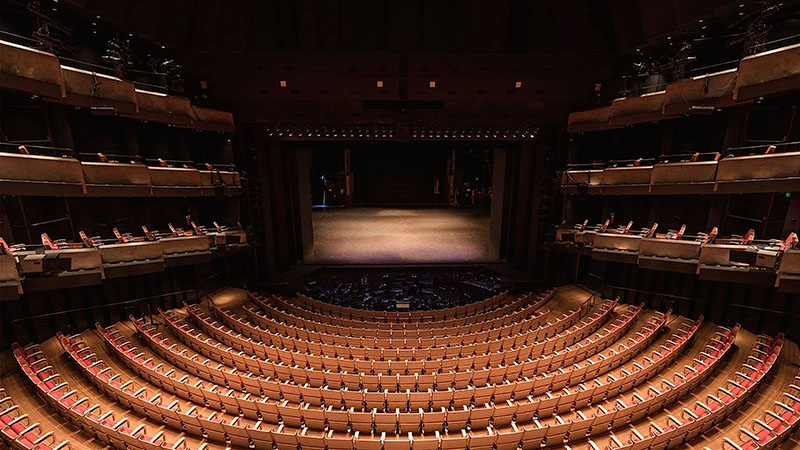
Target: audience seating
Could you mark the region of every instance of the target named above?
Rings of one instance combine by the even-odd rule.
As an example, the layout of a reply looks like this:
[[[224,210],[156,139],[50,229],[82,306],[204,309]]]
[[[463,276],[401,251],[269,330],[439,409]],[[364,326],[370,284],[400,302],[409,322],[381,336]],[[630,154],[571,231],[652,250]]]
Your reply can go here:
[[[562,176],[562,190],[570,191],[585,187],[589,193],[618,194],[702,194],[756,192],[778,192],[791,191],[800,179],[800,153],[797,141],[772,145],[762,145],[726,149],[723,155],[715,152],[668,155],[662,155],[655,159],[640,159],[598,163],[569,165]]]
[[[649,122],[673,118],[697,108],[720,108],[739,105],[759,97],[788,92],[796,89],[799,66],[786,61],[796,61],[800,50],[800,43],[762,52],[742,58],[739,62],[738,68],[697,76],[668,83],[663,90],[652,92],[637,96],[615,99],[611,105],[589,110],[572,112],[569,116],[567,131],[572,132],[580,132],[604,130],[632,124]]]
[[[654,233],[657,223],[651,229],[638,232],[630,232],[627,226],[607,233],[607,223],[600,227],[600,231],[588,230],[583,223],[570,228],[562,226],[557,229],[554,247],[560,251],[592,255],[593,259],[636,265],[646,269],[698,274],[701,279],[730,281],[779,286],[784,283],[782,290],[789,292],[797,291],[800,285],[793,275],[800,271],[796,266],[796,246],[798,242],[796,233],[792,233],[785,239],[753,240],[754,232],[751,228],[745,236],[717,237],[718,230],[715,226],[709,233],[701,233],[691,236],[685,234],[685,224],[678,230],[669,230],[666,234]],[[586,233],[591,233],[591,240]]]
[[[118,418],[112,410],[103,412],[98,404],[91,405],[90,398],[74,390],[69,390],[69,383],[62,380],[61,376],[50,366],[42,351],[35,344],[23,348],[16,343],[11,347],[18,364],[28,378],[35,386],[40,396],[66,419],[82,430],[108,445],[122,449],[139,449],[144,450],[167,449],[187,449],[184,438],[169,443],[165,441],[164,432],[150,434],[144,424],[137,425],[125,416]],[[198,450],[206,448],[204,443]]]
[[[767,449],[775,448],[795,430],[800,423],[800,376],[799,374],[783,393],[780,400],[775,401],[772,407],[765,410],[760,418],[754,419],[749,428],[740,427],[738,437],[724,437],[722,446],[723,450],[744,450]]]
[[[73,151],[66,149],[48,149],[43,152],[41,148],[34,146],[25,146],[28,152],[33,154],[22,153],[17,144],[0,143],[0,185],[6,195],[46,195],[57,190],[61,195],[80,196],[86,193],[85,183],[80,160],[76,159]]]
[[[3,75],[4,87],[32,95],[42,96],[48,100],[78,107],[89,107],[108,108],[124,117],[157,122],[203,130],[232,133],[235,129],[231,113],[193,105],[185,98],[135,88],[134,83],[101,73],[61,65],[59,59],[53,54],[26,46],[2,40],[0,46],[4,55],[0,70]]]
[[[510,450],[548,447],[661,449],[691,441],[723,421],[759,387],[781,357],[782,336],[756,338],[754,349],[723,385],[705,397],[697,397],[705,380],[723,366],[740,329],[703,325],[703,317],[691,320],[593,297],[564,312],[546,292],[512,296],[458,319],[441,317],[435,328],[363,328],[365,323],[399,325],[403,322],[351,320],[360,327],[337,325],[341,316],[326,316],[314,302],[285,299],[251,295],[244,305],[184,305],[183,311],[160,311],[155,324],[130,316],[132,328],[123,323],[72,336],[59,333],[56,338],[76,370],[64,378],[47,360],[56,355],[35,345],[13,347],[14,357],[41,397],[71,423],[105,445],[128,449],[171,449],[273,448],[289,450],[327,450],[460,449]],[[781,400],[749,429],[721,441],[727,450],[769,448],[788,434],[800,416],[800,389],[792,384]],[[4,440],[23,444],[20,448],[68,448],[67,442],[57,445],[6,398],[1,401]],[[116,403],[118,411],[105,409],[71,386],[76,373]],[[377,337],[376,332],[443,332],[450,341],[421,338]],[[659,411],[687,397],[699,400],[676,415]]]
[[[213,196],[216,188],[223,188],[224,195],[237,195],[241,190],[241,175],[232,164],[224,164],[216,167],[208,164],[199,165],[192,161],[166,161],[159,159],[144,160],[141,156],[94,153],[76,153],[73,149],[8,143],[0,143],[0,184],[5,194],[58,196],[121,197],[146,196],[164,197]]]
[[[0,388],[0,421],[2,440],[15,449],[35,450],[70,450],[69,440],[58,443],[52,432],[44,432],[39,423],[34,423],[30,417],[22,412],[17,404],[13,402],[12,398],[5,395],[5,391]]]
[[[632,429],[627,443],[620,446],[617,441],[612,440],[611,448],[625,448],[638,449],[671,447],[685,442],[713,427],[733,412],[756,390],[759,383],[769,372],[781,351],[783,343],[782,334],[774,338],[760,337],[747,360],[733,378],[718,388],[716,394],[708,394],[706,401],[697,401],[693,409],[683,408],[679,419],[670,415],[662,425],[651,422],[644,433],[636,428]]]
[[[430,311],[394,312],[372,311],[350,308],[329,304],[309,298],[299,293],[296,300],[295,304],[313,312],[317,312],[330,317],[336,317],[353,320],[383,322],[404,322],[414,325],[422,323],[445,321],[449,318],[456,319],[460,317],[464,318],[493,310],[504,306],[514,298],[502,293],[486,299],[465,305]],[[525,303],[526,298],[522,296],[512,303],[516,307]],[[539,298],[548,298],[553,292],[545,292]]]

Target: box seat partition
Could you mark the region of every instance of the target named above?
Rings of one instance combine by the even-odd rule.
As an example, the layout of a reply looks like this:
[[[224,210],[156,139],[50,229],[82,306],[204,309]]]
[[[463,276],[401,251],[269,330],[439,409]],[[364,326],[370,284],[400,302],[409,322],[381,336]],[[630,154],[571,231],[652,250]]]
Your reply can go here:
[[[6,143],[0,143],[0,185],[3,189],[3,193],[9,195],[51,195],[55,192],[65,195],[77,196],[85,193],[84,180],[80,162],[75,157],[75,153],[70,149],[25,145],[29,154],[25,154],[20,151],[20,144]]]
[[[740,61],[736,82],[733,94],[734,99],[742,101],[796,89],[800,86],[800,44],[795,44],[747,56]]]
[[[151,180],[149,170],[140,156],[134,155],[124,155],[89,153],[79,153],[88,195],[102,196],[106,195],[143,196],[151,196]]]
[[[650,193],[697,193],[713,191],[719,159],[721,155],[717,152],[705,152],[705,153],[662,155],[657,158],[657,163],[653,166],[650,184]]]
[[[716,191],[723,193],[734,193],[740,190],[744,184],[754,185],[755,190],[758,184],[765,184],[776,185],[779,181],[784,190],[790,191],[800,183],[800,142],[791,142],[768,146],[762,145],[758,146],[734,148],[727,149],[725,157],[719,161],[716,180],[717,184]]]
[[[663,270],[680,272],[685,273],[696,273],[699,261],[700,250],[703,243],[697,240],[679,239],[651,238],[643,238],[640,244],[639,251],[638,265],[643,268],[658,270]]]
[[[780,246],[779,242],[774,241],[756,240],[745,244],[741,243],[741,238],[736,237],[729,239],[718,239],[715,243],[702,245],[700,253],[698,271],[701,279],[728,280],[738,282],[747,282],[773,285],[776,281],[776,274],[779,262],[784,252]],[[739,275],[731,277],[732,273]]]
[[[624,126],[645,121],[658,120],[664,118],[662,114],[665,97],[665,91],[661,90],[656,92],[646,93],[636,97],[619,98],[612,101],[611,106],[611,115],[609,123],[612,127]]]
[[[736,102],[733,97],[734,88],[738,75],[736,67],[712,73],[700,75],[671,82],[666,85],[663,111],[664,115],[671,115],[688,113],[697,108],[721,108],[734,105]]]
[[[23,92],[54,98],[64,97],[65,93],[64,81],[59,60],[54,54],[0,39],[0,51],[4,55],[0,62],[0,73],[2,73],[4,87]]]
[[[608,162],[602,173],[600,184],[605,186],[626,185],[649,185],[655,160],[651,158],[647,159],[625,160],[612,160]]]
[[[776,286],[782,292],[800,293],[800,249],[788,249],[783,251],[778,272],[778,276],[776,280]]]
[[[137,110],[137,96],[133,83],[113,76],[94,71],[90,71],[62,65],[61,70],[65,91],[65,98],[55,100],[67,104],[86,108],[97,107],[113,108],[116,113],[135,114]]]
[[[107,278],[113,278],[151,273],[164,271],[164,256],[161,243],[157,241],[141,241],[137,242],[106,244],[97,247],[102,258],[105,273]]]

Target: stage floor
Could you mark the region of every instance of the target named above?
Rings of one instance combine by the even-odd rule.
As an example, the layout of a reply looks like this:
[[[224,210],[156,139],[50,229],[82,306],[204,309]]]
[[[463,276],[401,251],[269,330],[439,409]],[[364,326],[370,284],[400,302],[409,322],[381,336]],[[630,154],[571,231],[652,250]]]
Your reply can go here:
[[[447,208],[405,208],[349,207],[313,211],[314,263],[363,263],[374,264],[419,263],[490,262],[488,237],[489,215],[470,210]]]

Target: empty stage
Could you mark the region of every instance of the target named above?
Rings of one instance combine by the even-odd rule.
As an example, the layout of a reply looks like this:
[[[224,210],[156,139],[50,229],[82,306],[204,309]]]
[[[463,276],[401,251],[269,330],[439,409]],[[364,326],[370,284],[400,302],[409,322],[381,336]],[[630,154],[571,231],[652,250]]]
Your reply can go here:
[[[366,263],[370,264],[399,263],[480,262],[489,260],[488,230],[489,226],[489,216],[476,211],[447,208],[396,208],[350,207],[313,211],[314,253],[315,263]]]

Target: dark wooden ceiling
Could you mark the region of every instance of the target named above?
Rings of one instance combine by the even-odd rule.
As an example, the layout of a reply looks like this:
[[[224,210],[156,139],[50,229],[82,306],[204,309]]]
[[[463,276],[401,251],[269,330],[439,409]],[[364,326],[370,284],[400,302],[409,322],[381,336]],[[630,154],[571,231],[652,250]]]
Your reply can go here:
[[[212,97],[233,109],[241,122],[344,123],[537,123],[562,122],[569,111],[589,103],[596,83],[605,83],[618,73],[618,57],[635,47],[656,40],[688,23],[733,7],[730,0],[570,0],[566,1],[392,0],[196,0],[65,0],[69,4],[139,37],[173,48],[193,81],[206,80]]]

